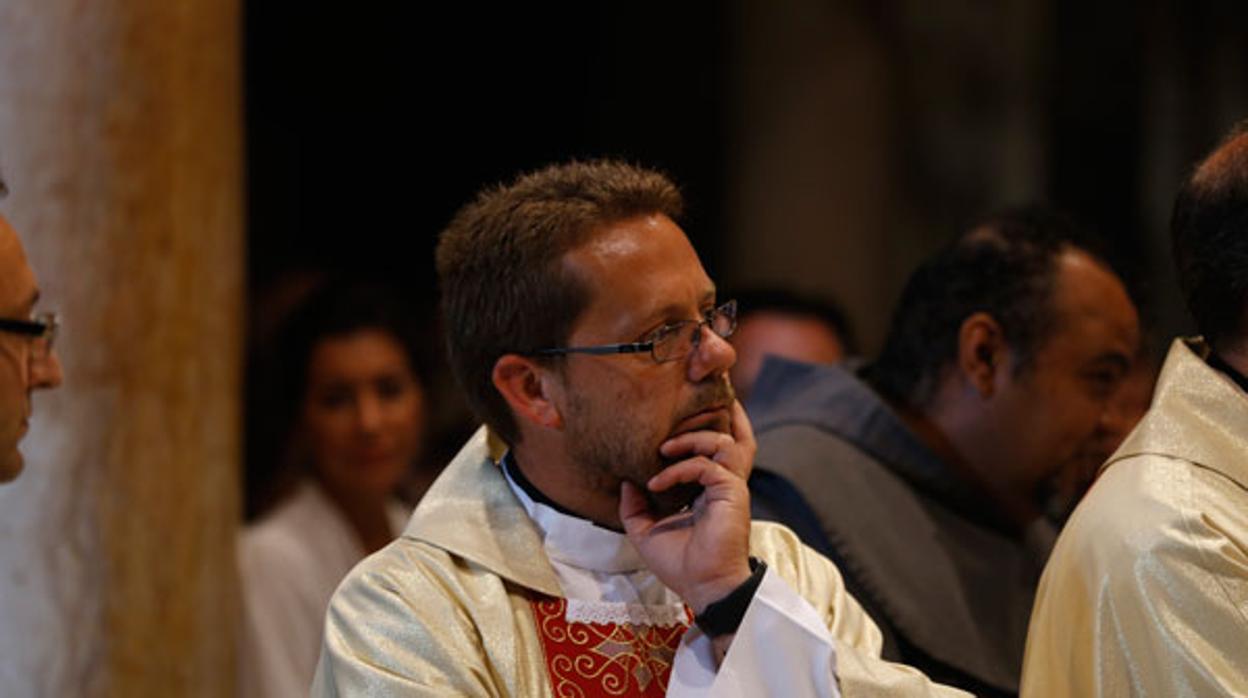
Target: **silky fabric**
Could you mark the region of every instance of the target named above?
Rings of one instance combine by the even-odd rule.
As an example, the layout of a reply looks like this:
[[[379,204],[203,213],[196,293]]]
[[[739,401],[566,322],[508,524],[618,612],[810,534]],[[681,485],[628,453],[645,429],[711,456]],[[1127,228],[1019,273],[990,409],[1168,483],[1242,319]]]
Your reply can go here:
[[[240,694],[244,698],[290,698],[306,696],[312,681],[321,644],[324,617],[330,598],[340,581],[367,553],[348,521],[315,481],[306,480],[270,513],[241,532],[238,543],[238,558],[244,613],[239,646]],[[391,531],[398,536],[410,516],[411,508],[397,500],[389,501],[385,510]]]
[[[530,602],[535,594],[559,598],[564,593],[543,547],[542,538],[496,464],[502,449],[483,429],[476,434],[430,489],[400,539],[356,567],[336,592],[326,619],[325,640],[312,695],[553,696]],[[673,669],[673,682],[691,687],[684,695],[743,695],[738,686],[791,684],[795,690],[772,690],[752,695],[816,696],[805,687],[834,679],[814,659],[797,667],[791,657],[812,658],[835,645],[837,681],[844,696],[964,695],[932,685],[917,671],[879,661],[880,633],[845,590],[832,563],[803,547],[792,533],[776,525],[756,524],[751,529],[751,553],[769,564],[763,587],[750,608],[717,676],[711,666],[712,685],[695,686],[707,674],[706,657],[684,646],[710,642],[694,627],[687,632]]]
[[[1023,678],[1023,696],[1248,696],[1248,396],[1228,377],[1205,364],[1206,345],[1176,339],[1165,362],[1150,411],[1102,469],[1099,478],[1068,521],[1041,580],[1027,644]]]

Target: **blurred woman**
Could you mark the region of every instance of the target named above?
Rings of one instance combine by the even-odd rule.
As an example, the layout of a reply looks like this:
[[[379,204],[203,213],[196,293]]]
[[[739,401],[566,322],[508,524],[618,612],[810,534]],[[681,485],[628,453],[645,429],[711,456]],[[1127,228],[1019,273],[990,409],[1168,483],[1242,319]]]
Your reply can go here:
[[[418,345],[407,325],[411,320],[381,288],[331,283],[315,293],[290,321],[278,354],[287,438],[279,482],[286,493],[265,515],[242,531],[239,558],[245,614],[240,656],[243,695],[272,697],[307,696],[320,649],[323,620],[330,596],[343,576],[364,556],[381,548],[400,533],[411,509],[394,496],[419,456],[425,415],[424,392],[416,370]]]

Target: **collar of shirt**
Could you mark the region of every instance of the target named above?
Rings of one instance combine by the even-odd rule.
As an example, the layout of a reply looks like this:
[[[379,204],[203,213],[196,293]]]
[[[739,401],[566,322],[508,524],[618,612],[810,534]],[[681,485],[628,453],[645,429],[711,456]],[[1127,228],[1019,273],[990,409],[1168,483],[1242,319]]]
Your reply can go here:
[[[520,471],[510,452],[503,457],[500,464],[509,485],[541,533],[546,551],[551,560],[592,572],[626,574],[646,569],[637,551],[625,535],[602,527],[586,519],[577,516],[550,500],[533,486]]]
[[[508,452],[498,463],[508,485],[539,532],[547,556],[568,604],[567,617],[570,621],[657,624],[688,623],[687,612],[680,598],[646,568],[636,549],[625,535],[600,526],[573,514],[548,498],[526,478]]]

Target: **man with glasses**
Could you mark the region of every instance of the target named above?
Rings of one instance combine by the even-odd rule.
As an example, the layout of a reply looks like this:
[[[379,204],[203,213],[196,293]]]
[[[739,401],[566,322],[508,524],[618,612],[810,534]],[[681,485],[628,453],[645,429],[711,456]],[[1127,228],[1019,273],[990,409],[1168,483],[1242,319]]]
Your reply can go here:
[[[4,216],[0,214],[0,483],[11,481],[21,473],[25,462],[17,446],[28,429],[31,412],[31,394],[32,390],[58,387],[61,381],[61,367],[52,347],[57,325],[56,316],[50,313],[34,313],[39,294],[37,283],[17,235]],[[7,186],[0,176],[0,200],[7,195]]]
[[[674,185],[658,173],[612,162],[557,165],[484,192],[457,215],[439,240],[438,261],[452,367],[486,427],[475,435],[424,497],[402,538],[356,567],[332,599],[313,695],[744,695],[925,695],[941,691],[918,672],[879,661],[880,633],[842,586],[837,570],[780,526],[750,523],[747,481],[755,449],[751,428],[727,378],[736,355],[725,339],[735,329],[735,304],[721,301],[676,220],[683,204]]]

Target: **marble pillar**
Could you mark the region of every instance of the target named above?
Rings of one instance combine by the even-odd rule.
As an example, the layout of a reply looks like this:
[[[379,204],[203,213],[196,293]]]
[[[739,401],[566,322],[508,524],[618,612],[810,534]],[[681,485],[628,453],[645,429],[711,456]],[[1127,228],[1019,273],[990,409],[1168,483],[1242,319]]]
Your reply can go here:
[[[841,4],[809,0],[785,0],[775,3],[744,3],[736,22],[740,28],[739,105],[735,127],[735,190],[728,219],[735,226],[729,247],[730,275],[744,286],[785,287],[819,297],[835,298],[844,305],[868,350],[877,348],[887,317],[879,308],[895,289],[899,265],[889,255],[890,234],[904,222],[905,209],[892,192],[889,96],[884,49],[869,29]]]
[[[64,326],[57,344],[64,368],[64,387],[35,397],[31,432],[23,443],[27,470],[17,482],[0,488],[0,684],[5,695],[212,696],[233,694],[237,592],[233,545],[237,525],[243,261],[243,197],[240,8],[236,0],[0,0],[0,168],[12,192],[0,207],[22,238],[45,293],[41,308],[60,309]]]

